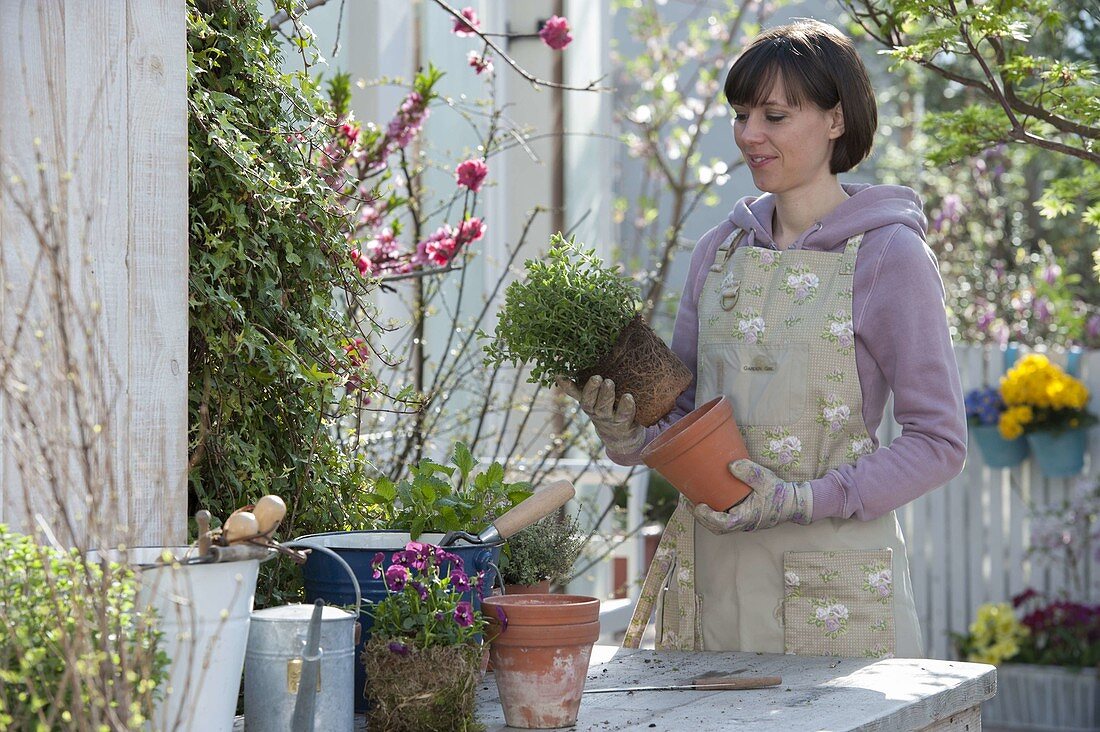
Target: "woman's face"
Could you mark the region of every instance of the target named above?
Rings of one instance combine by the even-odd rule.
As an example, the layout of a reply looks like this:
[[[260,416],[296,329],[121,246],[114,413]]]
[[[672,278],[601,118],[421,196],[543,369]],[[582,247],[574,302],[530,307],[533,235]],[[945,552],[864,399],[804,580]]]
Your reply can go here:
[[[843,133],[843,118],[839,107],[824,111],[809,101],[804,101],[801,107],[788,105],[783,80],[778,76],[764,104],[760,106],[733,105],[735,141],[752,173],[754,183],[759,190],[779,194],[808,189],[830,177],[829,163],[834,141]]]

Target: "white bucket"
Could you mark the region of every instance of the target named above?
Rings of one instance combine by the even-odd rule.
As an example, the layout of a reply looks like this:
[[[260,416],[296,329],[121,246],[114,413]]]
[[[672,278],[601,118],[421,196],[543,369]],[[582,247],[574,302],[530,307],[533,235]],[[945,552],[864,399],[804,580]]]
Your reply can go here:
[[[259,566],[258,559],[204,564],[157,565],[166,549],[178,558],[187,555],[188,547],[134,548],[127,551],[127,562],[141,568],[140,605],[153,605],[157,612],[162,633],[161,646],[171,660],[166,679],[158,692],[164,694],[154,713],[151,728],[168,732],[230,732],[233,728]]]

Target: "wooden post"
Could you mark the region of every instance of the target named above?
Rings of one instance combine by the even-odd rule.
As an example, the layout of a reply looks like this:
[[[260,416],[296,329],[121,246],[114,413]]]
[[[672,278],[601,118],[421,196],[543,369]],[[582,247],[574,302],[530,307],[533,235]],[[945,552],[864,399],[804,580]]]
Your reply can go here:
[[[0,15],[0,461],[0,521],[25,532],[45,525],[63,543],[104,540],[146,544],[175,543],[185,539],[187,422],[187,198],[186,30],[184,0],[106,0],[74,3],[63,0],[15,0]],[[56,244],[59,257],[43,255]]]

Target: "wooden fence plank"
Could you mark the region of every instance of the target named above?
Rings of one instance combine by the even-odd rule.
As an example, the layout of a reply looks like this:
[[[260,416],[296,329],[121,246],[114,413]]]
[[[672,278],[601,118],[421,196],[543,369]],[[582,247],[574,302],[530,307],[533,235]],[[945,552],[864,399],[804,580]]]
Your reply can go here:
[[[6,186],[0,210],[0,362],[18,360],[30,399],[0,404],[0,519],[22,530],[32,530],[38,512],[63,542],[82,540],[83,527],[58,527],[60,503],[82,522],[93,507],[108,519],[106,539],[127,538],[143,543],[178,542],[184,538],[186,487],[187,151],[185,0],[104,0],[100,2],[24,0],[0,15],[0,173]],[[34,263],[40,249],[12,194],[21,195],[46,213],[56,205],[50,231],[60,231],[70,273],[51,277]],[[68,330],[50,317],[48,282],[69,286]],[[78,362],[74,368],[55,356],[58,337],[70,344]],[[92,461],[79,454],[79,444],[95,444]],[[54,475],[21,480],[45,465]],[[34,492],[35,506],[24,506],[24,494]],[[111,505],[109,497],[121,497],[125,506]]]

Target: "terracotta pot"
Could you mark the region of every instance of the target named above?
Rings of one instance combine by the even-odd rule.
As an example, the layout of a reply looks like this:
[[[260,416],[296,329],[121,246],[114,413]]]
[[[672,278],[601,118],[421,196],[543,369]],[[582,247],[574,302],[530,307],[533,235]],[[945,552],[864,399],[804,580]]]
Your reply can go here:
[[[593,644],[599,635],[599,601],[595,598],[573,595],[544,594],[487,597],[482,605],[489,622],[487,636],[491,642],[490,651],[495,677],[506,722],[509,727],[544,729],[572,726],[576,722]]]
[[[713,399],[694,410],[671,426],[644,448],[642,458],[646,465],[656,470],[694,504],[704,503],[714,509],[724,511],[734,506],[751,493],[751,488],[728,472],[728,465],[731,461],[749,457],[747,449],[738,429],[730,402],[724,396]]]
[[[545,580],[541,582],[533,585],[506,584],[504,588],[504,595],[541,594],[550,594],[550,580]]]

